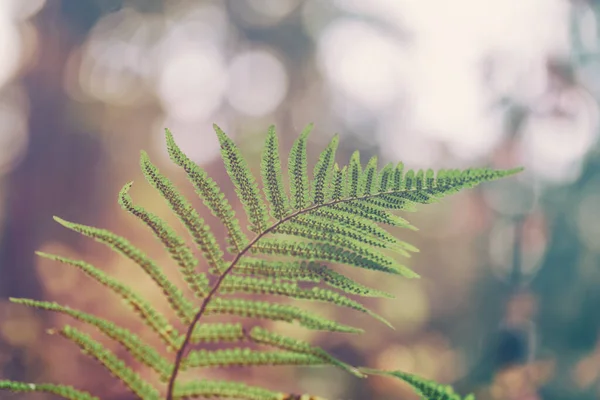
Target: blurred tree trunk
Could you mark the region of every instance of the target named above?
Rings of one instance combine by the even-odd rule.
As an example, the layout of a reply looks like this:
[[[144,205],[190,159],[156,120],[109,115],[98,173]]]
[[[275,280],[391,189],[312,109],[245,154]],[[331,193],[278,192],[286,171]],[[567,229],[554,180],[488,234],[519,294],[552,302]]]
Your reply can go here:
[[[93,19],[90,14],[88,1],[49,1],[34,20],[38,33],[38,46],[35,61],[24,74],[21,80],[29,100],[29,113],[28,124],[30,139],[24,159],[7,177],[5,219],[0,236],[0,298],[21,297],[44,298],[43,287],[35,271],[35,251],[44,241],[59,240],[67,231],[52,220],[52,215],[61,215],[72,218],[88,207],[94,197],[101,157],[101,148],[92,135],[82,132],[69,120],[68,107],[70,101],[63,88],[63,75],[69,55],[85,37]],[[8,349],[6,343],[0,343],[0,349],[12,354],[2,377],[17,379],[26,377],[21,356],[15,349]],[[68,3],[78,3],[80,11],[88,7],[87,13],[69,12]],[[78,16],[84,21],[70,21]]]

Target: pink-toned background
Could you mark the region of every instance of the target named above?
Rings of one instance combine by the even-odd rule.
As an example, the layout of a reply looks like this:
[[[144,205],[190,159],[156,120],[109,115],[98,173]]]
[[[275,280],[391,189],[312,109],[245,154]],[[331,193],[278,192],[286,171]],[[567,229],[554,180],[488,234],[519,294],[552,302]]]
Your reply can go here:
[[[554,0],[370,0],[242,0],[238,1],[146,0],[1,0],[0,5],[0,357],[1,378],[64,382],[86,388],[105,399],[126,399],[131,396],[102,369],[79,353],[73,344],[45,333],[46,329],[71,320],[7,303],[10,296],[54,300],[108,317],[143,333],[143,327],[115,296],[69,267],[34,257],[34,249],[85,259],[129,283],[164,309],[154,286],[134,265],[53,222],[52,215],[117,231],[145,250],[177,278],[173,265],[145,228],[118,207],[115,196],[124,183],[134,179],[133,199],[179,226],[164,203],[144,180],[137,163],[141,148],[199,205],[182,173],[169,163],[162,130],[168,126],[183,149],[221,184],[234,202],[231,187],[221,162],[212,125],[214,121],[233,137],[256,171],[267,127],[275,122],[284,150],[309,121],[317,126],[310,140],[311,161],[335,132],[341,133],[340,162],[358,148],[366,158],[377,153],[383,162],[403,160],[409,168],[464,168],[469,166],[526,167],[525,174],[456,196],[406,216],[421,229],[417,232],[393,231],[422,250],[406,262],[424,277],[417,282],[366,274],[363,281],[395,294],[397,299],[368,302],[396,326],[395,332],[358,314],[307,303],[306,307],[368,329],[362,337],[315,333],[283,325],[280,330],[316,342],[350,363],[411,372],[454,385],[461,391],[475,391],[481,400],[591,400],[600,397],[600,165],[597,146],[600,85],[598,2]],[[202,377],[235,377],[275,389],[312,393],[333,399],[411,399],[404,385],[387,378],[359,380],[337,370],[282,367],[200,371]],[[48,396],[0,393],[2,399],[44,399]],[[214,219],[207,217],[218,235],[224,232]]]

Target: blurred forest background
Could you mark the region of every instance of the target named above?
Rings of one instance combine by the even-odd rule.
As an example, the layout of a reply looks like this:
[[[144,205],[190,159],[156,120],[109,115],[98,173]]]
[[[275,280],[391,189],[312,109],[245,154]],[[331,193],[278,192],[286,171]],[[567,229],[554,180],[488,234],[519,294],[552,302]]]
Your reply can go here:
[[[367,158],[377,153],[384,162],[402,160],[409,168],[527,167],[525,174],[458,195],[407,216],[421,231],[396,233],[422,250],[406,262],[424,277],[419,282],[368,276],[368,283],[397,295],[395,300],[377,300],[373,306],[397,327],[395,332],[358,315],[334,309],[320,311],[369,329],[361,338],[283,328],[289,333],[316,342],[350,363],[416,373],[476,393],[479,400],[594,400],[600,398],[600,172],[598,100],[600,93],[600,2],[589,0],[330,0],[1,0],[0,5],[0,335],[0,377],[38,382],[59,381],[92,391],[104,399],[127,399],[131,396],[101,368],[64,339],[46,335],[45,329],[70,320],[7,303],[9,296],[53,300],[104,316],[142,332],[144,327],[113,295],[71,268],[35,257],[34,249],[87,260],[131,284],[152,298],[156,290],[130,263],[55,223],[51,215],[112,230],[129,238],[166,266],[171,265],[148,231],[118,207],[115,196],[124,183],[134,179],[133,198],[174,223],[164,203],[144,181],[138,166],[139,149],[147,149],[154,160],[190,197],[196,199],[183,174],[168,162],[162,129],[169,127],[182,148],[233,195],[220,160],[212,123],[216,122],[237,141],[256,169],[267,127],[275,122],[285,150],[308,122],[316,123],[308,154],[315,156],[335,132],[341,133],[340,161],[359,148]],[[333,399],[413,399],[402,384],[385,378],[356,379],[338,370],[283,367],[203,371],[204,376],[236,377],[274,389],[316,394]],[[43,395],[0,394],[1,399],[45,399]]]

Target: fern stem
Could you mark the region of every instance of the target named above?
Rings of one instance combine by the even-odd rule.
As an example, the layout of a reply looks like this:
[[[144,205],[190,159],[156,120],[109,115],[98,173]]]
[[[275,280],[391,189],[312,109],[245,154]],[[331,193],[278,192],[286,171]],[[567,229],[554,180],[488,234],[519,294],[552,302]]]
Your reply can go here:
[[[228,267],[219,277],[214,285],[203,301],[199,309],[188,328],[184,339],[176,354],[174,365],[169,381],[167,391],[167,400],[173,400],[173,393],[176,380],[187,347],[190,342],[195,326],[203,315],[212,298],[217,292],[226,277],[233,269],[245,253],[249,251],[256,243],[260,239],[283,223],[300,215],[314,210],[323,207],[345,202],[369,198],[375,196],[372,194],[368,194],[363,196],[339,199],[333,200],[329,202],[321,204],[315,204],[304,209],[298,210],[278,221],[266,229],[256,236],[237,254]],[[394,192],[393,189],[390,194]]]

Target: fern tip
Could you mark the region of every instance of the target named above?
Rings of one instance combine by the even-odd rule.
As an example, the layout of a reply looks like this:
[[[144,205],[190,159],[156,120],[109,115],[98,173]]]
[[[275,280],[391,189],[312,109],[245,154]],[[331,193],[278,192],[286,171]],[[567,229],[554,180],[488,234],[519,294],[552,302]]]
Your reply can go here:
[[[63,219],[62,218],[57,216],[53,216],[53,220],[66,227],[68,227],[71,223]]]
[[[388,321],[383,317],[369,310],[367,310],[367,314],[381,322],[393,330],[396,330],[394,326]]]

